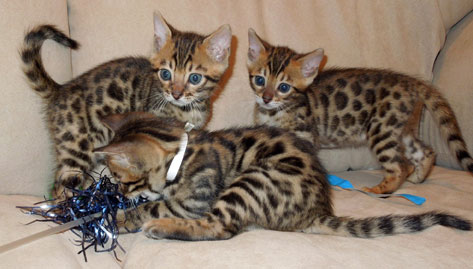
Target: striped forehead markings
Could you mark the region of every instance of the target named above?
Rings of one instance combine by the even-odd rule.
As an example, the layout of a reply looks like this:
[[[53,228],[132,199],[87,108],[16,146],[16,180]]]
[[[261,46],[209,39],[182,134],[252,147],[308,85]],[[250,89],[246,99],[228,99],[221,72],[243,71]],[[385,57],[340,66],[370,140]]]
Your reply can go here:
[[[270,73],[276,76],[286,68],[294,54],[295,53],[286,48],[282,47],[277,47],[272,49],[270,54],[268,58],[269,62],[269,65],[268,63]]]
[[[182,33],[176,35],[174,44],[175,46],[175,52],[173,58],[176,63],[176,67],[183,68],[188,64],[188,62],[192,61],[192,55],[195,51],[196,46],[202,41],[203,37],[197,35],[192,33]]]

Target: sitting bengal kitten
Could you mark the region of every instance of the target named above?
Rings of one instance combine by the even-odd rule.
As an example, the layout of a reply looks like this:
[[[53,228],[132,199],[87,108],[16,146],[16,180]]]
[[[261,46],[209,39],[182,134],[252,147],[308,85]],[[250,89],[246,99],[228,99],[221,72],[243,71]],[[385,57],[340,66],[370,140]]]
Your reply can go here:
[[[75,41],[67,37],[53,26],[47,25],[38,26],[26,35],[21,53],[24,71],[32,87],[45,100],[48,125],[54,141],[57,155],[57,165],[53,195],[57,197],[63,193],[64,186],[75,187],[86,185],[83,172],[93,169],[98,160],[92,153],[93,148],[107,144],[111,137],[111,131],[101,124],[99,118],[112,113],[121,113],[131,111],[148,111],[160,116],[172,117],[179,120],[192,122],[197,128],[201,128],[208,119],[210,107],[210,99],[227,67],[230,52],[231,30],[228,25],[224,25],[208,36],[187,32],[181,32],[168,25],[158,12],[154,17],[155,50],[151,58],[137,57],[129,57],[112,60],[101,65],[62,85],[56,84],[45,71],[41,59],[40,51],[42,43],[47,39],[52,39],[67,47],[75,49],[79,46]]]
[[[142,227],[146,236],[157,239],[162,238],[189,240],[214,240],[227,239],[242,231],[247,225],[256,225],[275,230],[328,234],[366,238],[393,234],[417,232],[437,224],[462,230],[471,230],[470,222],[448,214],[432,212],[414,215],[377,217],[358,219],[335,216],[332,209],[331,189],[326,179],[326,175],[316,156],[316,149],[311,143],[279,128],[262,126],[243,128],[235,128],[216,131],[189,131],[188,145],[185,149],[183,161],[174,180],[166,180],[166,175],[172,161],[181,148],[184,124],[155,116],[150,113],[134,113],[108,116],[104,121],[115,133],[111,144],[95,151],[106,155],[106,160],[114,178],[119,182],[120,189],[129,199],[143,195],[152,200],[117,216],[121,231],[134,231]]]
[[[255,114],[255,124],[266,124],[291,130],[300,136],[314,142],[317,147],[340,147],[368,145],[385,171],[384,179],[379,185],[363,190],[375,193],[390,193],[395,191],[406,179],[414,183],[420,183],[426,178],[434,163],[435,155],[431,148],[418,139],[418,128],[423,106],[431,112],[452,152],[464,169],[473,172],[473,160],[468,152],[453,112],[447,102],[432,85],[414,78],[387,70],[354,68],[344,69],[331,69],[318,72],[319,65],[324,55],[322,48],[306,54],[299,54],[287,47],[272,46],[257,35],[254,30],[249,29],[249,37],[248,66],[250,83],[256,97]]]

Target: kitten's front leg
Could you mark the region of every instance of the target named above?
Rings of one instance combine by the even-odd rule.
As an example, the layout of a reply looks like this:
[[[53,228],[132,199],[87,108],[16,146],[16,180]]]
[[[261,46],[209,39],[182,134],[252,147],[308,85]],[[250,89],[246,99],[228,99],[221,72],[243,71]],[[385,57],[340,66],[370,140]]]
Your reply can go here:
[[[56,138],[57,144],[55,145],[57,162],[57,169],[56,169],[54,186],[52,192],[53,197],[57,199],[62,198],[64,194],[68,197],[72,196],[72,193],[67,189],[69,188],[78,189],[83,188],[90,184],[91,179],[86,176],[85,172],[90,171],[93,167],[93,159],[92,146],[88,139],[87,135],[72,132],[65,128],[65,131],[56,134]]]
[[[68,189],[76,189],[84,186],[82,184],[84,181],[84,176],[82,171],[66,166],[61,166],[56,173],[54,184],[52,191],[52,197],[59,200],[65,198],[73,196],[73,193]]]
[[[166,218],[185,218],[200,217],[200,215],[193,213],[185,211],[181,208],[177,207],[173,201],[167,200],[161,200],[159,201],[153,201],[142,204],[134,208],[129,209],[125,211],[121,210],[118,212],[116,217],[117,223],[120,233],[136,232],[140,230],[143,224],[153,219]]]
[[[143,224],[144,223],[151,218],[150,214],[146,214],[144,207],[148,204],[144,204],[132,209],[122,210],[118,211],[116,218],[118,228],[120,234],[138,232]],[[151,203],[153,202],[148,202]]]

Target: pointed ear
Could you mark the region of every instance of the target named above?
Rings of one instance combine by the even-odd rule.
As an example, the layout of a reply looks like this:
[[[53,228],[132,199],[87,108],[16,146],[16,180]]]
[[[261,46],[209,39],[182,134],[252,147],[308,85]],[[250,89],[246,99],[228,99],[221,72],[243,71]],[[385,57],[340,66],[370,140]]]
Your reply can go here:
[[[128,142],[123,142],[121,143],[116,143],[112,144],[99,148],[93,150],[94,153],[102,154],[105,155],[108,163],[120,167],[124,169],[128,169],[133,165],[129,157],[130,153],[129,152],[132,145]]]
[[[266,51],[264,44],[264,42],[256,33],[252,28],[248,28],[248,40],[249,44],[248,53],[248,61],[251,62],[258,60],[261,54]]]
[[[167,42],[171,39],[172,33],[168,25],[162,16],[159,12],[155,11],[154,14],[154,27],[155,47],[156,51],[157,51],[161,50],[166,43]]]
[[[206,48],[206,51],[209,57],[216,62],[223,62],[228,59],[230,53],[230,49],[232,36],[232,32],[230,26],[226,24],[220,27],[214,32],[204,39],[203,44]]]
[[[298,60],[299,64],[300,62],[301,72],[302,76],[306,78],[311,77],[316,75],[321,62],[323,59],[324,55],[324,51],[321,47],[312,52],[307,54]]]

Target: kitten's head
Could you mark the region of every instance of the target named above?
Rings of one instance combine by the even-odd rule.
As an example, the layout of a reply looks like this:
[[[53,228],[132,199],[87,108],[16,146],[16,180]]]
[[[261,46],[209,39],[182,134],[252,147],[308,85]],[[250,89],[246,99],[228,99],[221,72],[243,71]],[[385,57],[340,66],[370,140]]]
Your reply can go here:
[[[306,54],[299,54],[287,47],[283,47],[273,46],[259,37],[254,30],[250,28],[248,32],[249,47],[248,52],[247,66],[249,73],[250,84],[256,96],[256,101],[260,107],[268,110],[281,108],[293,102],[312,82],[317,75],[320,63],[324,57],[324,52],[321,48]]]
[[[161,197],[161,192],[165,184],[167,169],[167,164],[171,154],[177,150],[182,132],[184,132],[184,124],[168,119],[159,118],[152,114],[143,112],[133,112],[125,114],[117,114],[108,116],[102,120],[103,124],[109,127],[114,133],[114,137],[109,145],[94,150],[95,153],[104,155],[108,167],[114,179],[119,182],[120,190],[126,197],[131,199],[142,196],[151,200],[155,200]]]
[[[189,32],[180,32],[167,23],[159,13],[154,13],[155,54],[152,58],[153,67],[157,70],[157,74],[162,85],[163,94],[166,101],[181,107],[197,102],[201,102],[210,98],[221,78],[228,66],[232,33],[229,25],[223,25],[210,35],[205,36]]]

